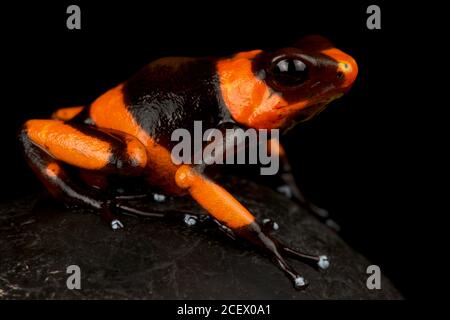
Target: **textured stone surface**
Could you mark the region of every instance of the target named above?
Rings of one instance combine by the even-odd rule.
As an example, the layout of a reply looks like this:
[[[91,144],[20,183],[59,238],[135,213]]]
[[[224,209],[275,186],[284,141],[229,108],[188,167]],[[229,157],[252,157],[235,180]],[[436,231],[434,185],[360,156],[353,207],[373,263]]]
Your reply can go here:
[[[226,185],[258,218],[272,217],[281,225],[275,236],[289,243],[312,252],[329,254],[332,264],[328,270],[319,272],[300,262],[290,260],[295,268],[310,281],[310,286],[304,291],[295,291],[285,276],[266,258],[245,244],[234,242],[208,223],[202,226],[188,227],[177,221],[142,219],[127,216],[121,217],[126,229],[113,232],[97,216],[81,210],[76,211],[63,209],[50,200],[42,201],[38,195],[27,197],[14,202],[0,205],[0,298],[69,299],[96,298],[133,299],[293,299],[400,299],[400,295],[387,278],[382,277],[382,290],[368,290],[365,285],[367,276],[365,269],[371,263],[346,245],[338,236],[283,196],[265,187],[237,179],[231,179]],[[203,212],[188,198],[174,200],[169,198],[164,204],[146,202],[141,206],[157,210],[176,210],[180,208]],[[73,264],[79,265],[82,273],[82,290],[68,290],[66,286],[66,267]]]

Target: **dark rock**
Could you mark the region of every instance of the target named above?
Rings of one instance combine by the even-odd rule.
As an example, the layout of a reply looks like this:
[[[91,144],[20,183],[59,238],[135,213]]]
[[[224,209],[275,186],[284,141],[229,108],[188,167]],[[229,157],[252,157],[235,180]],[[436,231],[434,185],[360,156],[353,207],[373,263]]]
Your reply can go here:
[[[126,216],[121,217],[126,229],[114,232],[97,216],[81,210],[73,211],[56,206],[54,201],[40,201],[37,195],[28,197],[0,206],[0,299],[54,299],[104,298],[109,299],[326,299],[401,299],[402,297],[386,278],[382,277],[382,290],[369,290],[366,286],[368,261],[348,247],[338,236],[283,196],[265,187],[237,179],[229,179],[226,187],[259,218],[271,217],[281,225],[275,236],[294,246],[330,256],[331,266],[328,270],[319,272],[298,261],[290,260],[294,267],[310,281],[310,286],[304,291],[296,291],[286,277],[268,259],[245,244],[232,241],[211,224],[189,227],[177,221],[154,219],[142,219]],[[199,212],[203,211],[187,197],[179,199],[169,199],[164,203],[144,203],[148,208],[175,211],[181,208]],[[66,286],[66,267],[73,264],[81,266],[82,290],[68,290]]]

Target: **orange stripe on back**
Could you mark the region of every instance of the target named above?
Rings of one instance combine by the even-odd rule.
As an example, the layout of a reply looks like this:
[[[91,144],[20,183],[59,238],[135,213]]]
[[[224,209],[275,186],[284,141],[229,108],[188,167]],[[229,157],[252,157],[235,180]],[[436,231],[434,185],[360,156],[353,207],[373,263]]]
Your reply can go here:
[[[233,118],[238,122],[247,126],[255,128],[266,128],[268,129],[280,126],[277,120],[284,121],[281,116],[277,118],[277,113],[282,113],[276,107],[286,106],[287,102],[282,99],[282,97],[267,86],[263,79],[259,79],[253,72],[252,63],[252,59],[259,54],[261,50],[252,51],[240,53],[230,58],[219,60],[216,66],[220,81],[220,87],[223,99]],[[266,115],[270,112],[270,117]],[[265,116],[260,117],[261,113]]]

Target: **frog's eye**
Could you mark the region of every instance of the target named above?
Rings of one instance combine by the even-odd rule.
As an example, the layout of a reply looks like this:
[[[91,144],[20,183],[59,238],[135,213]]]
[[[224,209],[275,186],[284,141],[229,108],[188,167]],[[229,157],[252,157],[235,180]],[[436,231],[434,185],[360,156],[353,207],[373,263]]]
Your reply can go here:
[[[296,86],[304,82],[308,77],[308,72],[307,67],[305,63],[299,59],[293,58],[284,58],[275,60],[272,64],[272,68],[271,72],[273,76],[275,81],[278,85],[285,86]]]

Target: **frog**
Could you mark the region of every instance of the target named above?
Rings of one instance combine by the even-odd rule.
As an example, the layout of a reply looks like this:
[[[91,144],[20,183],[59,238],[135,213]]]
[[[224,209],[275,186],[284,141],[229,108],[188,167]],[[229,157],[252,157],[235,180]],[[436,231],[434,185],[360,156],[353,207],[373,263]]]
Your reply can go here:
[[[269,218],[259,222],[249,209],[206,173],[207,166],[174,162],[171,153],[174,143],[171,139],[171,133],[178,128],[192,130],[194,121],[202,121],[203,127],[223,130],[230,127],[278,130],[286,131],[298,123],[311,119],[322,111],[329,103],[345,94],[352,86],[357,77],[358,67],[352,56],[335,47],[329,40],[321,36],[305,36],[288,47],[272,50],[251,50],[221,57],[165,57],[152,61],[130,78],[102,94],[88,105],[59,108],[47,119],[32,119],[25,122],[19,131],[18,138],[27,162],[35,174],[52,196],[68,206],[84,207],[97,214],[115,230],[124,228],[119,216],[124,212],[149,217],[167,217],[170,213],[147,211],[132,206],[125,200],[139,198],[141,194],[127,195],[118,192],[121,181],[138,181],[158,191],[154,195],[155,200],[164,201],[165,197],[189,196],[205,210],[205,217],[212,220],[219,229],[232,238],[246,242],[261,250],[287,277],[295,288],[301,290],[310,283],[288,263],[288,258],[300,260],[320,270],[329,268],[330,262],[327,255],[316,255],[288,246],[272,234],[279,224]],[[280,154],[286,185],[298,200],[305,201],[295,182],[284,150],[278,139],[270,139],[270,151]],[[180,216],[189,226],[201,221],[199,217],[181,212]]]

